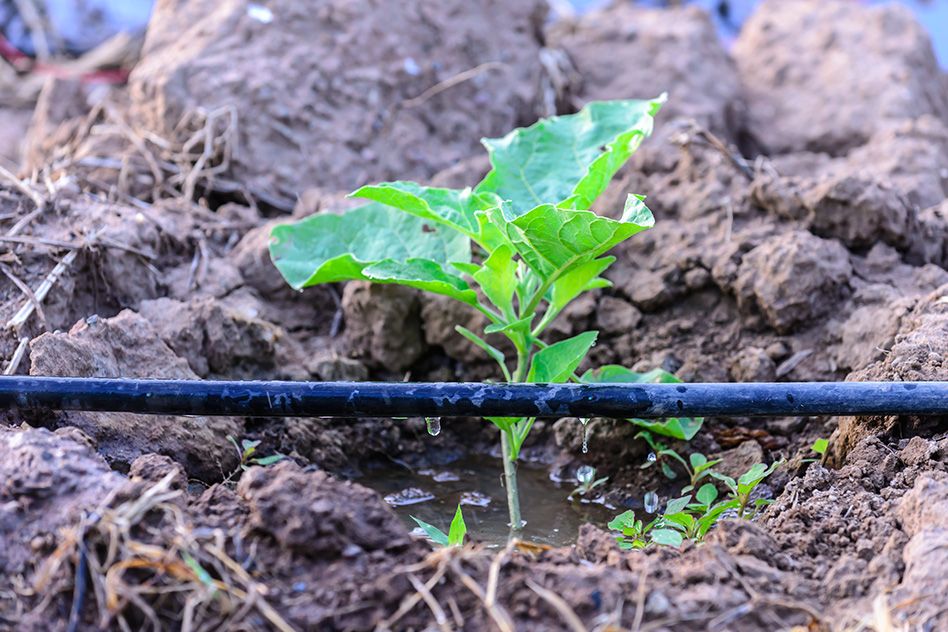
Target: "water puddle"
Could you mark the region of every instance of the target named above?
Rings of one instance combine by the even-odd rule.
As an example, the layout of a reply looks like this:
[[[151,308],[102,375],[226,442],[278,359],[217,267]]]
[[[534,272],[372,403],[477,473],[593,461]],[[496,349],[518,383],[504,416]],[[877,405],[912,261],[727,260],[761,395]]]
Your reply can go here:
[[[501,484],[502,460],[484,455],[469,455],[446,466],[412,472],[398,466],[370,471],[356,481],[381,494],[411,529],[416,526],[409,516],[414,516],[446,531],[459,501],[471,537],[480,542],[498,545],[505,545],[509,533],[505,491]],[[547,467],[521,462],[518,467],[522,514],[527,523],[520,537],[531,542],[560,546],[574,544],[581,524],[592,523],[601,527],[622,511],[591,502],[568,501],[567,497],[576,486],[575,481],[558,482],[551,480]],[[599,490],[594,490],[589,495],[596,498]]]

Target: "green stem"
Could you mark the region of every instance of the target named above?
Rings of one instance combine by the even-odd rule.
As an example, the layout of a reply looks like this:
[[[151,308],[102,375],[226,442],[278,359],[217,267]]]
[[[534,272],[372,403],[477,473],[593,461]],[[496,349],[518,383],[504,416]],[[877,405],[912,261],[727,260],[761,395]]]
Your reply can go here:
[[[504,469],[504,482],[506,491],[510,522],[511,531],[518,531],[522,528],[523,524],[521,517],[518,485],[517,480],[517,465],[516,461],[513,457],[513,446],[511,440],[510,432],[506,431],[501,431],[501,449],[503,457]]]
[[[517,481],[517,465],[515,453],[515,427],[511,427],[510,430],[501,430],[501,449],[504,467],[504,478],[511,529],[515,532],[521,530],[523,525],[521,517],[519,493]],[[528,343],[524,340],[517,344],[517,362],[512,382],[522,382],[525,378],[529,361]]]

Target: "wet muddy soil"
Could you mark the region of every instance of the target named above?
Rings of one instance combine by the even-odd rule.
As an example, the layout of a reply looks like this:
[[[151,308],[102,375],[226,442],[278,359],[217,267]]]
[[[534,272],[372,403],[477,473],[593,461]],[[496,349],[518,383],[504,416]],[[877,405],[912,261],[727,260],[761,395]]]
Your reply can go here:
[[[618,248],[608,287],[573,303],[549,334],[552,341],[589,328],[601,332],[588,364],[619,363],[641,371],[659,366],[689,381],[948,380],[948,81],[937,66],[926,34],[905,9],[840,1],[771,0],[749,19],[730,53],[721,46],[710,19],[698,9],[641,9],[625,3],[572,20],[550,20],[540,2],[475,3],[414,0],[397,9],[368,10],[369,3],[271,3],[275,22],[260,23],[241,1],[159,2],[130,85],[103,90],[59,79],[45,85],[24,138],[20,182],[0,177],[0,370],[15,374],[194,379],[397,380],[484,380],[500,376],[452,327],[478,328],[478,317],[463,306],[398,288],[352,283],[291,292],[269,262],[266,243],[273,223],[345,206],[347,188],[377,178],[410,177],[450,186],[474,185],[488,168],[475,140],[596,99],[647,97],[670,92],[656,130],[600,202],[601,213],[615,213],[628,192],[647,194],[657,225]],[[505,517],[493,425],[477,420],[452,420],[433,438],[422,419],[216,419],[12,410],[0,414],[0,630],[188,629],[451,630],[878,630],[947,628],[948,419],[919,417],[708,419],[692,442],[673,447],[722,459],[719,470],[734,476],[756,462],[786,461],[766,483],[774,503],[755,521],[725,520],[700,544],[622,552],[602,524],[655,489],[664,504],[679,484],[645,463],[649,449],[625,420],[593,419],[585,430],[574,418],[537,423],[523,450],[526,538],[503,547]],[[463,495],[474,545],[435,552],[404,518],[409,513],[443,528]],[[584,464],[610,479],[595,493],[616,509],[566,502],[577,468]],[[276,466],[241,468],[230,437],[260,441],[259,455],[286,455]],[[829,439],[827,458],[816,462],[810,447],[817,438]],[[393,508],[388,502],[427,496],[429,500]]]

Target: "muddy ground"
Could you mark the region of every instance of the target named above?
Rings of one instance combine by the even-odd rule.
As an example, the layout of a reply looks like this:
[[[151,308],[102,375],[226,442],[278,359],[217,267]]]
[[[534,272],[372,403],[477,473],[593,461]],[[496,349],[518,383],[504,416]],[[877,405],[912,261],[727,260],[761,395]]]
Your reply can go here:
[[[476,140],[597,99],[670,95],[656,130],[602,201],[601,213],[615,212],[628,191],[647,194],[658,224],[618,249],[612,287],[575,302],[552,338],[593,327],[602,333],[588,363],[666,368],[688,381],[948,380],[948,81],[935,62],[927,36],[905,9],[812,0],[770,1],[747,23],[732,51],[723,50],[706,15],[695,9],[649,10],[622,5],[573,20],[550,21],[541,2],[412,1],[396,9],[365,2],[269,2],[275,21],[256,20],[244,2],[160,1],[128,86],[109,89],[60,80],[45,85],[20,148],[0,147],[0,157],[19,164],[25,181],[0,180],[0,346],[4,369],[15,374],[179,378],[468,380],[498,376],[452,329],[479,318],[458,305],[397,288],[350,284],[295,293],[284,287],[265,250],[271,224],[343,204],[346,190],[374,179],[415,178],[452,186],[476,183],[488,168]],[[948,439],[946,418],[710,418],[688,449],[718,455],[731,473],[759,460],[788,459],[769,482],[775,501],[757,521],[724,521],[701,546],[624,553],[604,529],[586,524],[574,546],[430,551],[376,494],[358,484],[360,473],[392,460],[416,468],[494,449],[496,433],[481,420],[454,420],[434,439],[422,420],[182,418],[15,410],[0,412],[0,629],[630,630],[934,630],[948,628]],[[625,421],[591,420],[588,454],[582,455],[580,424],[568,419],[536,425],[524,456],[566,476],[582,461],[610,478],[606,495],[616,504],[632,503],[656,483],[653,471],[638,468],[648,450]],[[289,455],[281,464],[242,472],[227,436],[261,440],[260,452]],[[831,438],[825,463],[804,461],[817,437]],[[6,139],[22,109],[0,113]]]

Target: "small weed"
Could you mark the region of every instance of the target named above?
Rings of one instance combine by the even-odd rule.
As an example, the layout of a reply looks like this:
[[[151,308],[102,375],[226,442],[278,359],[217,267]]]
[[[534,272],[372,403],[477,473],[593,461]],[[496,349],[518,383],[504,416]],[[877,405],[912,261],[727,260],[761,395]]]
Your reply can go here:
[[[234,436],[228,435],[227,438],[237,451],[239,459],[238,467],[225,478],[223,482],[227,483],[235,478],[240,472],[248,470],[252,466],[259,466],[264,467],[272,465],[286,458],[286,456],[279,453],[267,456],[257,456],[257,449],[261,442],[258,440],[243,439],[238,443]]]
[[[593,490],[607,482],[608,477],[604,477],[596,479],[596,469],[588,465],[584,465],[577,468],[576,475],[578,485],[569,495],[567,499],[572,501],[576,495],[584,497]]]
[[[688,485],[681,490],[683,494],[692,491],[700,481],[711,473],[713,466],[720,462],[720,460],[709,461],[706,456],[700,453],[691,453],[687,461],[673,449],[669,448],[663,443],[655,439],[649,431],[642,431],[637,434],[635,438],[643,438],[653,450],[654,459],[650,457],[641,467],[642,470],[657,464],[661,468],[664,475],[671,480],[675,480],[679,476],[670,465],[669,458],[675,461],[683,467],[690,481]]]
[[[772,501],[758,498],[753,504],[753,509],[749,512],[750,497],[757,485],[773,472],[783,461],[778,461],[768,466],[761,463],[753,466],[736,480],[710,469],[716,461],[709,461],[701,455],[693,455],[688,466],[692,483],[685,488],[681,497],[670,500],[661,515],[647,523],[637,518],[631,509],[619,515],[608,524],[609,528],[620,532],[617,538],[620,547],[624,549],[640,549],[652,544],[678,547],[686,540],[701,542],[713,526],[728,512],[733,512],[741,519],[752,519],[760,509]],[[728,488],[729,496],[718,502],[719,492],[713,483],[704,483],[693,496],[690,492],[697,482],[708,475],[720,481]]]
[[[463,545],[467,530],[463,517],[460,504],[458,504],[455,515],[450,525],[448,533],[446,533],[434,526],[413,516],[410,516],[426,534],[430,540],[436,544],[446,547]]]

